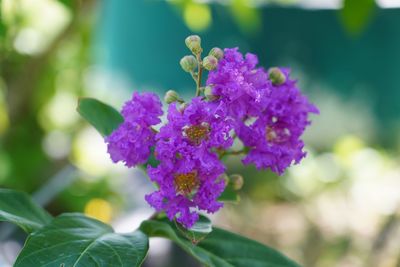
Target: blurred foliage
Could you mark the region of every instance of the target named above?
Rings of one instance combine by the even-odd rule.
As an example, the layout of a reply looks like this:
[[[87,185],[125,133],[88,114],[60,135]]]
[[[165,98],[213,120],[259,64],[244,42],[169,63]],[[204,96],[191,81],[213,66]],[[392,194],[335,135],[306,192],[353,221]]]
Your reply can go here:
[[[33,192],[39,189],[43,183],[50,181],[52,177],[72,160],[69,153],[72,140],[76,137],[82,127],[75,110],[78,96],[85,94],[84,75],[90,63],[90,50],[92,35],[94,1],[58,1],[44,0],[5,0],[1,2],[0,82],[3,99],[0,103],[2,129],[0,137],[0,166],[4,166],[0,172],[0,185],[29,192]],[[74,196],[64,203],[59,201],[56,206],[50,205],[55,214],[65,209],[83,211],[85,203],[95,196],[101,197],[111,195],[100,193],[105,190],[109,192],[103,181],[101,187],[91,186],[92,195],[85,191],[84,203]],[[82,183],[74,183],[69,191],[78,186],[82,190]]]
[[[355,0],[343,0],[343,7],[340,12],[340,17],[347,31],[351,34],[360,34],[371,20],[373,17],[374,11],[376,7],[376,4],[374,0],[361,0],[363,1]]]
[[[210,1],[224,4],[229,7],[232,16],[242,32],[249,34],[255,34],[260,32],[263,25],[261,20],[261,16],[259,12],[259,8],[265,5],[280,6],[295,6],[301,4],[302,0],[261,0],[257,1],[253,0],[230,0],[226,1]],[[344,27],[349,34],[354,35],[359,35],[373,18],[374,10],[376,6],[375,0],[343,0],[342,7],[338,12]],[[198,32],[202,32],[211,26],[212,20],[211,10],[205,2],[194,0],[167,0],[172,4],[180,9],[184,22],[191,31]]]
[[[250,5],[248,0],[233,0],[230,7],[233,16],[236,22],[239,26],[243,32],[255,33],[260,32],[261,26],[262,26],[261,17],[258,10],[253,6]]]
[[[227,207],[223,212],[221,223],[230,225],[263,242],[275,240],[275,246],[288,248],[287,253],[296,258],[300,258],[304,266],[341,266],[358,267],[364,266],[385,267],[397,267],[400,262],[399,255],[399,244],[395,240],[400,237],[400,196],[397,191],[400,185],[399,153],[389,152],[379,147],[370,146],[357,136],[348,135],[340,137],[330,150],[316,152],[309,149],[308,157],[300,164],[291,168],[283,177],[277,179],[268,172],[256,172],[252,167],[241,171],[245,176],[245,185],[242,200],[238,208]],[[228,163],[230,171],[239,171],[237,160],[231,159]],[[239,219],[244,216],[249,217],[246,221]]]

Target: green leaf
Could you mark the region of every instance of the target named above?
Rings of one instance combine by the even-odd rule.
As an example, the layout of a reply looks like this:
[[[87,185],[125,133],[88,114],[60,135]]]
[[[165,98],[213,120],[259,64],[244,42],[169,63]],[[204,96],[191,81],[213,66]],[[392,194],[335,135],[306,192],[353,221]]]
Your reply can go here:
[[[180,233],[175,229],[171,223],[165,220],[147,220],[142,223],[140,229],[150,237],[162,237],[170,239],[206,266],[215,267],[299,267],[300,266],[279,252],[260,243],[227,231],[214,227],[212,232],[203,240],[196,245],[181,237]]]
[[[63,214],[55,219],[48,225],[30,235],[22,251],[19,255],[15,263],[15,267],[49,266],[80,267],[107,267],[111,266],[116,267],[132,267],[141,265],[148,251],[148,238],[143,232],[139,231],[129,234],[116,234],[111,227],[97,220],[86,217],[82,214]]]
[[[177,228],[181,233],[183,235],[194,244],[196,244],[202,240],[209,234],[212,232],[212,224],[210,220],[206,216],[200,215],[198,221],[189,229],[184,228],[183,226],[176,222],[175,223],[175,224]]]
[[[226,202],[237,203],[240,201],[240,197],[237,192],[233,189],[232,185],[228,184],[223,192],[218,199],[219,201]]]
[[[89,98],[81,98],[79,101],[77,110],[83,118],[84,118],[97,129],[98,132],[104,136],[108,136],[123,122],[123,118],[121,114],[116,110],[112,107],[106,104],[95,99]]]
[[[22,228],[25,232],[30,233],[34,231],[39,229],[50,222],[52,218],[45,210],[32,201],[29,195],[25,193],[7,189],[0,189],[0,221],[6,221],[17,225]]]
[[[349,33],[354,35],[362,32],[372,18],[376,5],[374,0],[344,0],[344,5],[340,12],[340,18],[346,29]]]

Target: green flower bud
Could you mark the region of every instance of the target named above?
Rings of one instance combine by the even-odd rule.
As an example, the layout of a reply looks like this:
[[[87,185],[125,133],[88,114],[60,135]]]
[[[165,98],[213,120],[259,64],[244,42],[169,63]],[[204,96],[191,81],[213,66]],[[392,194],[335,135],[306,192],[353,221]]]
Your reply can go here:
[[[217,181],[219,181],[223,180],[225,182],[225,186],[227,186],[229,183],[229,178],[227,174],[225,173],[221,174],[217,179]]]
[[[217,47],[214,47],[214,49],[213,47],[209,53],[209,55],[213,56],[219,60],[224,56],[224,54],[223,50]]]
[[[176,91],[172,90],[168,90],[170,91],[167,91],[164,97],[164,101],[168,104],[178,101],[176,102],[183,102],[179,95]]]
[[[205,69],[211,71],[209,70],[213,70],[217,67],[218,63],[218,59],[215,57],[211,55],[208,56],[203,59],[203,65]]]
[[[270,68],[268,72],[269,76],[269,78],[274,85],[280,85],[286,82],[286,77],[282,71],[278,68],[276,67],[272,67],[274,68]]]
[[[197,54],[202,52],[201,43],[201,38],[197,35],[190,35],[192,36],[188,36],[185,40],[185,43],[186,45],[190,50],[193,54]]]
[[[241,175],[237,174],[233,174],[229,176],[230,182],[234,190],[239,190],[243,187],[244,181],[243,177]]]
[[[188,56],[184,56],[180,61],[180,64],[183,70],[187,72],[192,72],[197,68],[198,62],[195,57],[191,55],[186,55]]]
[[[212,101],[217,100],[218,98],[218,96],[217,96],[212,93],[213,89],[213,87],[209,85],[207,85],[204,89],[204,94],[207,99],[207,100]]]

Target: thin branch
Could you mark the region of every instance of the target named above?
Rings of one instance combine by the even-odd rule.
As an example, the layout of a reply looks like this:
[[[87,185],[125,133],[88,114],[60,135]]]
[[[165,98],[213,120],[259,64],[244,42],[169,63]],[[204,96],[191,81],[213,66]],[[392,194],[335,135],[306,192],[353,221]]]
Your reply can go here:
[[[196,56],[198,63],[198,71],[196,85],[196,97],[200,95],[201,82],[203,66],[202,68],[201,53],[200,51]]]

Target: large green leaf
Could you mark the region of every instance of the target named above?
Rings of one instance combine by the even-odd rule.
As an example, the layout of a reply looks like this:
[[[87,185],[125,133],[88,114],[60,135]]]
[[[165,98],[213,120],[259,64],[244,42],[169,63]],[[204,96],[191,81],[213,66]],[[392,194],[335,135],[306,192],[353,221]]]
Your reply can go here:
[[[108,136],[123,122],[123,118],[121,114],[116,110],[112,107],[106,104],[95,99],[89,98],[80,98],[77,109],[81,116],[84,118],[97,129],[97,131],[104,136]]]
[[[53,218],[43,209],[32,201],[29,196],[25,193],[7,189],[0,189],[0,221],[7,221],[11,223],[15,224],[21,227],[25,232],[30,233],[41,228],[43,226],[49,223]]]
[[[22,251],[15,262],[15,267],[31,267],[35,266],[46,267],[58,266],[71,267],[107,267],[111,266],[120,267],[132,267],[141,265],[148,251],[148,239],[146,235],[140,231],[129,234],[116,234],[111,227],[97,220],[86,217],[81,214],[63,214],[55,219],[48,225],[30,235]]]
[[[173,225],[165,220],[147,220],[142,223],[140,229],[149,236],[154,237],[164,237],[170,239],[191,255],[207,266],[214,267],[298,267],[300,266],[279,252],[271,248],[265,246],[257,242],[230,232],[217,228],[213,228],[213,231],[203,240],[196,245],[183,238]]]

